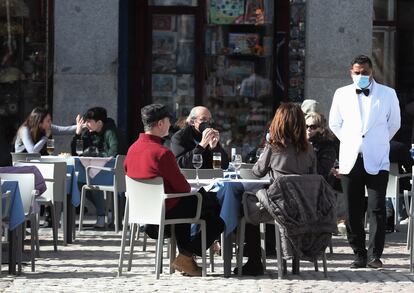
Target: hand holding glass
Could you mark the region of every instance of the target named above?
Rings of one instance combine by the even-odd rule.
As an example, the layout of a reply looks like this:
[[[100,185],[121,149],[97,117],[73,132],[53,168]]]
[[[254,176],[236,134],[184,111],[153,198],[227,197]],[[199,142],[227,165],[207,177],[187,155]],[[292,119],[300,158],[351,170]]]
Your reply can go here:
[[[201,154],[193,154],[192,162],[194,167],[196,168],[196,177],[197,185],[199,185],[199,180],[198,169],[202,167],[203,162],[203,158]]]
[[[76,154],[77,152],[78,156],[81,156],[83,153],[84,148],[83,144],[83,140],[76,140]]]
[[[48,139],[47,142],[46,148],[48,154],[51,155],[53,154],[54,150],[54,139]]]

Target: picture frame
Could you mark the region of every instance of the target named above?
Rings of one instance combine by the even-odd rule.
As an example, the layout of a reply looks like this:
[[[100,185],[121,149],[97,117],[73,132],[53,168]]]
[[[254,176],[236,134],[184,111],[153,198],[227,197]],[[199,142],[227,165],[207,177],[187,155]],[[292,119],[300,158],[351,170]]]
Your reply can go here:
[[[153,55],[152,58],[152,72],[155,73],[175,73],[176,71],[176,55],[174,54],[163,54],[161,55]]]
[[[174,54],[176,53],[177,45],[176,33],[174,32],[158,31],[154,31],[152,37],[152,53],[155,54]]]
[[[194,96],[194,76],[190,74],[183,74],[177,76],[177,95],[180,96]]]
[[[175,31],[176,27],[176,16],[170,15],[163,15],[155,14],[157,15],[153,15],[152,24],[154,32],[155,31]]]
[[[152,95],[154,96],[158,96],[173,97],[176,91],[176,76],[172,74],[153,74],[152,77]]]
[[[259,34],[255,33],[229,33],[229,44],[228,46],[233,54],[242,54],[249,55],[254,53],[254,47],[259,44],[260,37]]]

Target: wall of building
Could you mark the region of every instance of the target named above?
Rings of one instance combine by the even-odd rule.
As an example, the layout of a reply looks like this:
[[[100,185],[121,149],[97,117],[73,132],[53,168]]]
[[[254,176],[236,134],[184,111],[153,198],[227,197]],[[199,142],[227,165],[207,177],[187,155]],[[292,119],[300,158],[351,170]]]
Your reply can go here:
[[[55,29],[54,53],[53,120],[55,124],[64,125],[73,123],[77,114],[83,114],[89,107],[100,106],[105,107],[108,111],[108,115],[117,121],[118,91],[118,46],[119,0],[114,0],[55,0],[55,9],[54,13]],[[55,138],[57,142],[56,152],[69,151],[71,136]]]
[[[314,99],[320,102],[323,110],[326,115],[329,113],[332,98],[336,88],[352,83],[349,75],[350,63],[355,56],[359,54],[365,54],[371,57],[372,47],[372,20],[373,0],[319,0],[317,1],[307,1],[306,34],[305,83],[305,99]]]

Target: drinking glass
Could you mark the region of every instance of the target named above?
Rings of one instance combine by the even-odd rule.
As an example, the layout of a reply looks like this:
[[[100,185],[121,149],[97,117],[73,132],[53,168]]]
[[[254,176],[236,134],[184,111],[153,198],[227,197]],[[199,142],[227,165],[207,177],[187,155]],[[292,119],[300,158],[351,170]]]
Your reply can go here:
[[[221,169],[221,153],[219,152],[214,152],[213,155],[213,169]]]
[[[51,155],[53,154],[54,150],[54,139],[48,139],[47,142],[46,148],[48,154]]]
[[[256,161],[259,160],[260,157],[264,150],[264,148],[258,148],[256,152]]]
[[[203,162],[203,158],[201,154],[193,154],[192,162],[194,167],[196,168],[196,177],[197,185],[199,185],[199,180],[198,169],[202,167]]]
[[[237,180],[238,178],[238,171],[241,167],[242,162],[242,158],[241,154],[236,154],[235,156],[234,154],[234,159],[232,163],[235,169],[236,177]]]
[[[84,148],[83,144],[83,140],[76,140],[76,154],[77,152],[78,156],[81,156],[83,153]]]

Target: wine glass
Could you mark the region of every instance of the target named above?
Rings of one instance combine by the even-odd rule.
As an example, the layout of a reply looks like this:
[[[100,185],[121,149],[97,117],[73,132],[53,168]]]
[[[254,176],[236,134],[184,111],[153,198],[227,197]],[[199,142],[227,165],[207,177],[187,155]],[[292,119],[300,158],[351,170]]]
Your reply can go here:
[[[264,150],[264,148],[260,148],[262,147],[258,148],[257,147],[256,156],[256,161],[258,161],[260,157]]]
[[[241,167],[242,162],[242,158],[241,154],[235,154],[234,157],[234,159],[232,163],[235,169],[236,175],[236,179],[238,179],[238,171]]]
[[[192,162],[194,167],[196,168],[196,177],[197,185],[199,185],[199,180],[198,169],[202,167],[203,162],[203,158],[201,154],[193,154]]]
[[[76,154],[77,152],[78,156],[81,156],[83,153],[84,148],[83,144],[83,140],[76,140]]]
[[[48,154],[51,155],[53,154],[54,150],[54,139],[48,139],[47,142],[46,149]]]

